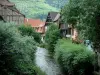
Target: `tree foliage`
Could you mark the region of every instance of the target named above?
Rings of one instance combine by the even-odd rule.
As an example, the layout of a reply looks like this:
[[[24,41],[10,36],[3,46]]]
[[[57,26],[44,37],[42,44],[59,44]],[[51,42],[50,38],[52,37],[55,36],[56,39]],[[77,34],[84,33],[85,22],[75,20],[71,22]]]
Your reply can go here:
[[[35,31],[31,26],[28,25],[24,26],[26,25],[22,25],[18,27],[19,31],[20,31],[21,35],[26,36],[32,36],[36,42],[40,43],[41,42],[41,38],[40,34]]]
[[[62,0],[64,1],[60,0],[46,0],[46,2],[50,5],[59,9],[63,7],[67,2],[69,0]]]
[[[73,44],[71,41],[71,40],[62,39],[58,41],[55,48],[55,57],[57,61],[60,65],[62,69],[65,74],[66,75],[93,75],[95,60],[95,53],[89,50],[87,50],[85,46],[81,45]]]
[[[94,42],[95,45],[94,45],[96,49],[98,45],[98,49],[100,46],[99,47],[100,39],[99,41],[100,37],[100,28],[99,30],[100,26],[100,21],[99,23],[100,19],[100,1],[98,0],[90,0],[92,1],[88,0],[69,0],[69,1],[64,7],[61,11],[62,17],[62,19],[66,22],[67,20],[67,23],[73,24],[75,28],[76,26],[77,30],[78,28],[80,35],[81,33],[84,39],[89,39],[93,42]]]
[[[60,32],[57,26],[58,25],[52,24],[50,24],[50,26],[46,33],[45,37],[45,41],[48,45],[48,50],[49,48],[50,52],[54,52],[54,48],[57,41],[60,37]]]
[[[16,25],[15,24],[11,24],[0,22],[0,75],[37,75],[35,74],[40,75],[44,75],[46,74],[42,73],[42,71],[36,67],[35,68],[34,59],[34,55],[36,48],[36,44],[33,37],[29,36],[22,36],[19,32],[19,30],[18,30]]]

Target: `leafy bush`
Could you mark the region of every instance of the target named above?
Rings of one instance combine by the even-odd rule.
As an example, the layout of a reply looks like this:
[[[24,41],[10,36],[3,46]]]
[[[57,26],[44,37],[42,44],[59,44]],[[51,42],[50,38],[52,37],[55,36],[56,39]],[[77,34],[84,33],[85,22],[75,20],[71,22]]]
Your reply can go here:
[[[34,67],[36,74],[33,75],[46,75],[46,73],[42,71],[41,70],[39,67],[36,66]]]
[[[73,44],[70,40],[68,40],[62,39],[64,40],[59,40],[56,45],[55,50],[55,57],[58,62],[62,68],[65,73],[65,74],[72,75],[92,75],[93,69],[94,71],[94,67],[95,61],[94,63],[95,59],[94,61],[95,56],[93,52],[88,50],[86,50],[86,48],[82,45]]]
[[[5,23],[1,22],[3,23],[0,22],[0,75],[34,75],[38,74],[35,66],[34,65],[34,55],[36,48],[35,42],[33,37],[28,36],[24,36],[23,38],[22,34],[21,36],[17,28],[14,24],[9,24]],[[41,73],[43,72],[38,72]],[[41,75],[40,73],[39,75]]]
[[[18,27],[19,30],[23,36],[27,36],[25,35],[34,37],[34,40],[39,43],[41,42],[41,37],[39,33],[35,32],[35,31],[31,26],[27,25],[22,25]]]
[[[47,47],[50,52],[54,52],[54,48],[56,43],[59,38],[60,40],[60,32],[57,26],[58,25],[53,24],[52,23],[46,33],[45,38],[45,42],[46,42],[48,47]]]
[[[46,43],[42,43],[38,45],[40,46],[38,47],[46,48],[47,46],[47,44]]]

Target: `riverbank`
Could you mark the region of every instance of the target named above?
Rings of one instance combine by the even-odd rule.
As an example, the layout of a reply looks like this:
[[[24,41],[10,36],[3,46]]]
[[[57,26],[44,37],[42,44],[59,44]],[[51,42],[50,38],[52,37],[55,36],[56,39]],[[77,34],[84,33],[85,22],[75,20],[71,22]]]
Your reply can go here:
[[[93,75],[95,62],[95,53],[92,51],[87,49],[87,47],[82,44],[76,44],[71,42],[71,40],[62,39],[58,41],[55,47],[55,57],[61,67],[64,72],[65,75]]]

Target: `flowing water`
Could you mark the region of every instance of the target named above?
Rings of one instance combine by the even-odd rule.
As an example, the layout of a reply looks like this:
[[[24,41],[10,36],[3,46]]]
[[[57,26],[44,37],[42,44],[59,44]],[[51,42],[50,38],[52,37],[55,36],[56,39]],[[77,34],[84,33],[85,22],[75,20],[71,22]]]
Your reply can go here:
[[[49,55],[47,50],[43,48],[40,48],[38,47],[35,55],[36,57],[35,61],[37,66],[41,68],[42,72],[43,71],[48,75],[63,75],[61,72],[61,71],[58,65],[55,61],[55,60],[49,57],[48,55]]]

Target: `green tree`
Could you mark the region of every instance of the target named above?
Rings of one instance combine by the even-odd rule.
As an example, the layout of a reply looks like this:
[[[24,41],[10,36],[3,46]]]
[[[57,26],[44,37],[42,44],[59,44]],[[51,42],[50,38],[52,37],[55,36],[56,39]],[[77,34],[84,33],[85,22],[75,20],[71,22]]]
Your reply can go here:
[[[34,59],[34,55],[36,47],[34,39],[31,37],[26,36],[24,37],[19,34],[17,28],[14,24],[7,24],[2,22],[2,24],[0,21],[0,75],[10,75],[10,73],[15,74],[13,75],[17,74],[21,75],[25,73],[26,72],[28,73],[29,71],[29,75],[35,72],[31,71],[33,69],[30,67],[35,65],[33,63]],[[29,68],[30,70],[27,69]]]
[[[67,2],[69,0],[46,0],[47,3],[54,7],[55,7],[59,9],[64,6]]]
[[[49,51],[52,52],[54,52],[54,48],[56,43],[59,38],[60,40],[60,31],[57,26],[58,25],[52,24],[50,24],[50,26],[46,33],[45,38],[45,42],[47,43]]]
[[[33,37],[29,36],[23,36],[20,34],[18,29],[16,25],[15,24],[7,23],[0,22],[0,75],[45,75],[45,73],[43,73],[40,69],[35,66],[34,61],[34,57],[35,53],[34,55],[36,48],[36,42],[35,42]]]
[[[88,0],[69,0],[69,1],[64,7],[61,11],[62,16],[62,20],[63,20],[68,23],[71,24],[78,29],[79,33],[83,36],[83,39],[89,39],[94,43],[94,47],[97,51],[98,50],[100,49],[100,39],[99,41],[100,37],[100,28],[99,30],[100,26],[99,18],[100,16],[100,1],[98,0],[90,0],[92,1]]]
[[[28,26],[22,25],[18,27],[18,28],[20,32],[23,36],[32,36],[36,42],[40,43],[41,42],[41,38],[40,34],[35,31],[31,26],[27,25]]]

